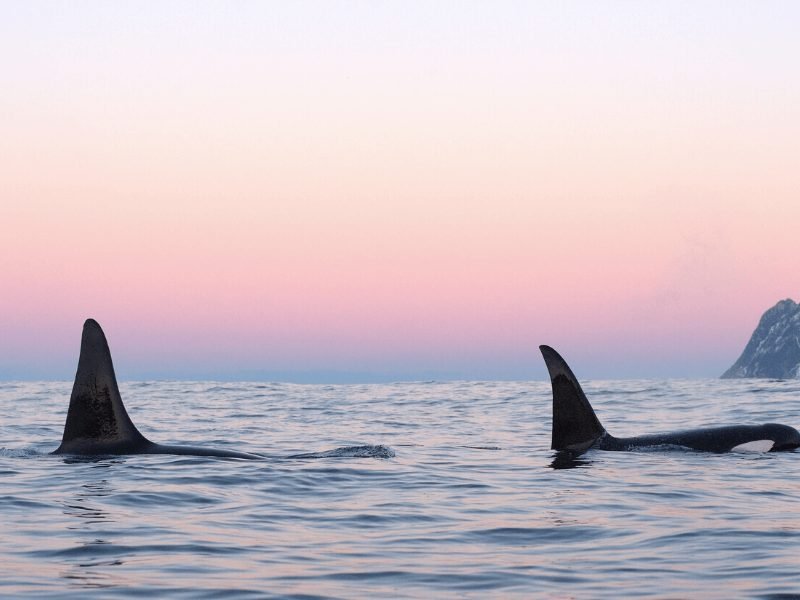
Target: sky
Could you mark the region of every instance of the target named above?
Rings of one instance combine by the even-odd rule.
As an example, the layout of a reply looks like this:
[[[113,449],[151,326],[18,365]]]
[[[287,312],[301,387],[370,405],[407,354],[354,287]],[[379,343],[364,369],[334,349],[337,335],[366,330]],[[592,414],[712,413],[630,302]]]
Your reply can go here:
[[[76,368],[82,322],[95,317],[107,331],[119,379],[232,379],[322,382],[451,379],[542,379],[546,375],[537,345],[552,344],[584,378],[717,377],[739,356],[763,312],[782,298],[800,299],[800,77],[798,73],[800,4],[793,2],[470,2],[358,1],[236,2],[11,2],[0,3],[0,379],[71,379]]]

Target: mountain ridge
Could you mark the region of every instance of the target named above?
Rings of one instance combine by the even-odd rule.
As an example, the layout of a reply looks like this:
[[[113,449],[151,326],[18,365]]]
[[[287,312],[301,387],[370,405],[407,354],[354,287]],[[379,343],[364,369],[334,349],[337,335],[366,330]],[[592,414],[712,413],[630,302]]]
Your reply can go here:
[[[764,313],[740,357],[720,378],[726,379],[739,378],[764,378],[787,379],[800,378],[800,304],[788,298],[780,301]]]

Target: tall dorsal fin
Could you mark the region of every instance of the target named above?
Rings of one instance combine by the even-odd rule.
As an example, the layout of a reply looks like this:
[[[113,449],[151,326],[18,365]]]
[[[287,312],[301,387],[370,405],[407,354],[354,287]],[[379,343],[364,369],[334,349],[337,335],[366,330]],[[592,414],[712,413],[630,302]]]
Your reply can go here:
[[[111,453],[123,446],[129,451],[137,446],[149,444],[148,440],[138,431],[125,410],[119,391],[109,348],[104,334],[99,324],[92,319],[86,319],[83,329],[79,361],[70,401],[62,442],[55,454],[94,454]]]
[[[606,433],[572,371],[562,357],[551,347],[542,344],[540,348],[550,374],[553,396],[552,449],[582,451],[588,449],[595,441]]]

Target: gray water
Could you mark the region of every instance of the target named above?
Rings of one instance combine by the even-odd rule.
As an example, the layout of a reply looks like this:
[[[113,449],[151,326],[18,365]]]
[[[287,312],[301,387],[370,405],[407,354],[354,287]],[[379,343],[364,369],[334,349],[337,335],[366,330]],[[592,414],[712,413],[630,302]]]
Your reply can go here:
[[[220,597],[430,598],[434,597],[519,598],[687,598],[800,598],[800,452],[713,455],[687,451],[589,452],[577,461],[555,464],[549,447],[550,389],[546,382],[401,383],[388,385],[313,385],[187,382],[126,383],[120,387],[130,415],[145,435],[157,442],[218,446],[269,454],[267,461],[159,455],[84,459],[48,455],[60,442],[72,383],[0,383],[0,596],[49,598]],[[617,436],[717,424],[779,422],[800,426],[800,381],[634,380],[588,382],[584,387],[606,428]],[[286,458],[310,451],[320,459]]]

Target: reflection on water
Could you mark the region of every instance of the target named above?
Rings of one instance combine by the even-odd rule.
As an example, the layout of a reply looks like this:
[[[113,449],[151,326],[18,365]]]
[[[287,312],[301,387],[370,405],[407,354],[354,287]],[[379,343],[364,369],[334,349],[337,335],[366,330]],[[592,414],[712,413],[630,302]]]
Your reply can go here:
[[[109,567],[119,567],[124,564],[122,560],[114,559],[110,560],[100,560],[75,563],[68,563],[65,569],[60,572],[59,576],[67,581],[70,586],[80,588],[111,588],[123,586],[125,580],[116,573],[109,573],[105,569]],[[109,543],[101,540],[83,545],[83,550],[90,554],[94,552],[93,546],[101,546]]]
[[[63,501],[64,514],[78,518],[77,524],[67,527],[74,530],[84,530],[91,529],[90,525],[97,521],[114,522],[110,514],[100,506],[97,500],[113,493],[113,489],[105,478],[97,481],[82,484],[78,493],[72,498]]]
[[[587,467],[591,465],[593,461],[587,459],[585,454],[566,450],[554,452],[552,463],[548,464],[551,469],[570,469],[582,467]]]
[[[81,484],[74,496],[62,501],[63,514],[71,518],[66,525],[66,529],[77,533],[72,539],[72,548],[63,552],[65,567],[60,573],[60,577],[67,580],[71,586],[83,588],[105,588],[114,587],[122,583],[115,573],[109,573],[107,568],[123,566],[124,561],[119,558],[107,558],[113,542],[105,538],[109,533],[109,526],[117,521],[103,504],[103,500],[113,495],[116,491],[107,478],[101,477]],[[113,474],[113,467],[124,464],[125,458],[84,460],[84,459],[67,458],[64,462],[71,465],[85,464],[88,468],[83,471],[87,477],[96,477],[100,474],[106,472]]]

